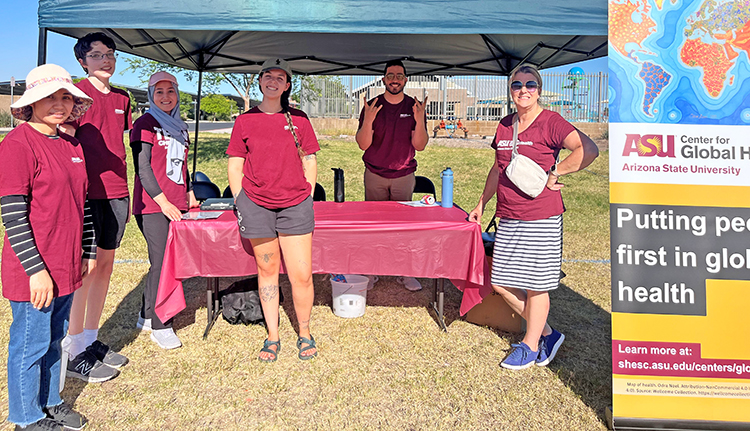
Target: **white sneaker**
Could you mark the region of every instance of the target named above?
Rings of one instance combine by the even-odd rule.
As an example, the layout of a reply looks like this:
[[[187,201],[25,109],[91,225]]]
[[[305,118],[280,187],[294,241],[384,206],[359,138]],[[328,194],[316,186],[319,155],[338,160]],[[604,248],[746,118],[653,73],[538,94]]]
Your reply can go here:
[[[139,315],[137,323],[137,328],[147,332],[152,332],[151,319],[146,319],[140,315],[140,312]]]
[[[159,345],[162,349],[168,350],[178,348],[182,346],[182,343],[174,332],[172,328],[167,328],[163,329],[158,329],[151,332],[150,338]]]
[[[420,283],[416,278],[410,277],[400,277],[396,280],[400,283],[403,284],[406,289],[410,291],[418,291],[422,289],[422,285]]]
[[[374,275],[367,275],[366,277],[369,279],[367,287],[367,290],[371,290],[374,286],[374,284],[378,282],[379,279],[378,276]]]

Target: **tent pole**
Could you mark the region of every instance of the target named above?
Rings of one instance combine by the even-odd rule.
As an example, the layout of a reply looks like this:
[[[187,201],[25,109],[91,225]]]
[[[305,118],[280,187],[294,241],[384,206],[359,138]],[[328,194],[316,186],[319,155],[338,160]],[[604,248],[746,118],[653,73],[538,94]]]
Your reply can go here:
[[[193,179],[195,178],[195,174],[197,165],[197,150],[199,130],[200,114],[200,107],[202,87],[202,83],[203,71],[199,69],[198,89],[195,118],[195,135],[193,155]]]
[[[42,65],[46,63],[47,45],[47,27],[39,27],[38,50],[38,57],[37,64],[38,66]]]

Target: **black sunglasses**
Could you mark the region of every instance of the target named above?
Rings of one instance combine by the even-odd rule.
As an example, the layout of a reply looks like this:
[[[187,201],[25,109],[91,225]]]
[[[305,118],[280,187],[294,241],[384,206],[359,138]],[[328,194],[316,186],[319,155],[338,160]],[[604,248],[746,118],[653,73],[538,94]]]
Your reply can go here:
[[[510,86],[511,90],[515,92],[520,91],[524,87],[526,87],[527,91],[532,92],[536,92],[539,86],[537,82],[532,80],[533,81],[527,81],[525,84],[520,81],[513,81]]]

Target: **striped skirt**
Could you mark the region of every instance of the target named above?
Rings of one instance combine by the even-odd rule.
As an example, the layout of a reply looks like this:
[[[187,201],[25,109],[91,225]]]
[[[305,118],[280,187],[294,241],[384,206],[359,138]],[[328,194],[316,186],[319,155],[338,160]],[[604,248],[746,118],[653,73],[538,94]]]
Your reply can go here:
[[[491,281],[493,285],[536,291],[549,291],[557,288],[559,283],[562,257],[562,214],[547,219],[530,221],[503,219],[498,220],[493,256]]]

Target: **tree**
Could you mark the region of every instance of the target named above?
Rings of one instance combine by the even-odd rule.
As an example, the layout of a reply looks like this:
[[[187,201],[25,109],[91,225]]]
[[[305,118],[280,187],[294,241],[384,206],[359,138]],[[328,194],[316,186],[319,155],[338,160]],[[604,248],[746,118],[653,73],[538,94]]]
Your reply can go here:
[[[179,93],[180,99],[179,101],[180,105],[180,114],[183,119],[195,119],[194,105],[195,107],[193,97],[188,94],[184,92],[180,91]]]
[[[341,78],[337,76],[322,75],[320,76],[305,76],[293,78],[293,87],[297,90],[292,93],[291,98],[299,103],[303,99],[313,103],[323,96],[324,91],[330,97],[346,97],[348,90],[341,81]]]
[[[203,81],[204,91],[210,93],[216,93],[223,82],[229,83],[244,102],[244,111],[250,110],[250,95],[254,92],[256,79],[256,74],[247,74],[237,73],[233,74],[212,72],[205,72],[203,75]],[[190,83],[198,79],[198,72],[139,57],[125,57],[124,59],[128,66],[122,73],[126,71],[132,71],[138,74],[138,76],[142,83],[147,83],[150,76],[157,71],[163,70],[175,74],[183,74]]]
[[[231,113],[236,110],[238,111],[238,108],[235,102],[219,94],[212,94],[201,99],[201,110],[207,114],[212,115],[214,121],[219,120],[231,120]]]
[[[131,113],[136,113],[137,103],[134,96],[125,88],[120,86],[114,85],[111,86],[122,90],[128,93],[128,95],[130,99],[130,105]],[[83,77],[85,78],[77,78],[73,79],[73,83],[76,84],[83,80],[88,78]]]

